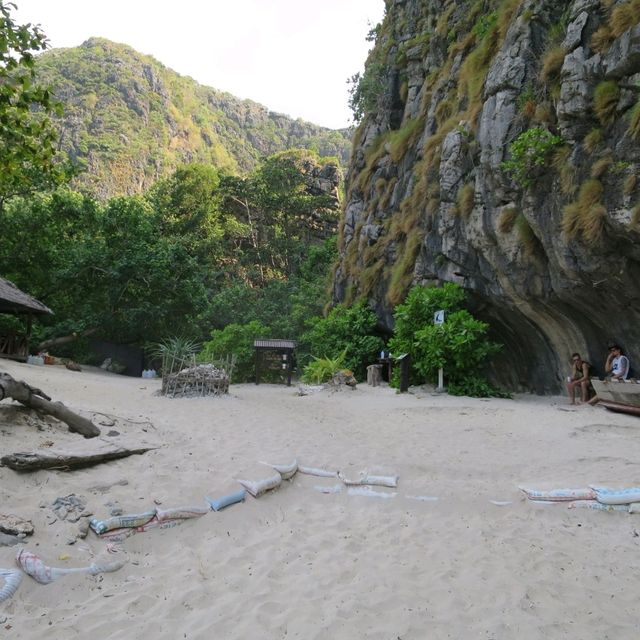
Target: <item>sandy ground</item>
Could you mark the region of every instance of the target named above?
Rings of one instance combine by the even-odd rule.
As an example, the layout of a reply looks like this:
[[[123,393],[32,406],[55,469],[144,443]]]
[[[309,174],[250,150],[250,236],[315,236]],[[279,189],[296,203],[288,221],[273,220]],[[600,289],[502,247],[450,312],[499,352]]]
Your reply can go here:
[[[9,639],[72,638],[156,638],[413,640],[432,639],[638,639],[640,632],[639,572],[640,516],[535,504],[521,498],[518,485],[544,489],[602,484],[640,486],[640,420],[592,406],[566,411],[566,398],[520,396],[513,400],[484,400],[436,395],[421,389],[402,396],[385,387],[296,395],[296,387],[238,385],[224,398],[172,399],[154,396],[160,381],[127,378],[95,371],[72,372],[57,366],[37,367],[2,361],[0,368],[43,389],[54,398],[108,426],[122,433],[113,440],[146,441],[160,447],[147,453],[77,471],[44,471],[22,474],[0,466],[0,512],[32,520],[36,530],[25,546],[56,567],[86,567],[106,546],[93,533],[69,546],[77,526],[55,518],[51,505],[56,498],[73,494],[84,499],[95,517],[108,517],[114,504],[130,514],[154,508],[204,503],[205,496],[220,496],[234,488],[233,477],[265,474],[261,461],[323,467],[354,476],[361,472],[400,475],[394,498],[319,492],[318,487],[333,487],[337,481],[299,474],[273,492],[169,529],[136,534],[121,544],[129,562],[115,574],[65,576],[53,584],[43,586],[26,576],[14,597],[0,605],[0,637]],[[0,455],[82,441],[63,426],[43,423],[5,400],[0,407]],[[0,568],[14,567],[15,547],[0,547]]]

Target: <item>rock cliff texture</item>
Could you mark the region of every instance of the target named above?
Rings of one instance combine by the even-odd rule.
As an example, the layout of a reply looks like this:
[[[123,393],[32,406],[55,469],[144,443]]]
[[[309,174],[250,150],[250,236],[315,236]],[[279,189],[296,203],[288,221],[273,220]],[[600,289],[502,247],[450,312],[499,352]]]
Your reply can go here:
[[[367,299],[379,315],[381,325],[391,330],[393,309],[413,284],[459,283],[469,292],[475,314],[492,325],[493,337],[506,346],[494,366],[493,377],[511,388],[547,393],[561,390],[571,351],[578,350],[601,370],[608,340],[619,340],[630,354],[632,367],[640,371],[640,1],[495,0],[491,1],[387,0],[386,13],[359,87],[358,99],[366,115],[356,133],[347,183],[347,198],[341,229],[341,260],[334,279],[334,302]]]
[[[131,48],[100,38],[91,38],[77,48],[51,50],[38,58],[38,74],[43,82],[54,87],[56,98],[64,105],[64,115],[59,121],[62,147],[74,161],[87,170],[75,180],[75,187],[86,188],[102,198],[140,193],[181,164],[193,161],[208,162],[233,173],[243,173],[252,170],[261,158],[294,147],[311,148],[323,156],[338,157],[343,164],[348,160],[351,132],[332,130],[276,113],[261,105],[202,85],[167,68],[150,56],[142,55]]]

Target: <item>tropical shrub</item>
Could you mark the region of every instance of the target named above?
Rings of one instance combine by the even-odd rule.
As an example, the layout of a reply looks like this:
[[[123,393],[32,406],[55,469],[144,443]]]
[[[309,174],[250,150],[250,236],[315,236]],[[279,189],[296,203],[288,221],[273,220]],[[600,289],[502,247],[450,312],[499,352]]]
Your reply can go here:
[[[346,349],[337,357],[332,359],[327,357],[319,358],[312,356],[313,360],[306,365],[303,372],[302,379],[305,383],[318,384],[330,381],[339,371],[343,370],[343,366],[346,354]]]
[[[348,104],[353,114],[354,121],[359,122],[368,114],[374,110],[379,96],[384,88],[384,64],[377,62],[370,62],[365,66],[365,70],[361,75],[359,72],[353,75],[348,81],[351,86],[349,90],[350,95]]]
[[[513,176],[514,180],[524,188],[531,186],[536,177],[548,163],[550,152],[557,146],[564,144],[563,138],[550,132],[543,127],[533,127],[519,135],[509,146],[510,159],[502,163],[502,168]]]
[[[395,333],[389,344],[393,353],[410,353],[412,358],[411,382],[435,381],[438,370],[443,367],[450,393],[458,395],[501,395],[483,377],[482,368],[488,358],[499,351],[501,346],[486,339],[488,325],[476,319],[466,310],[462,308],[466,295],[460,286],[446,282],[443,287],[414,287],[409,293],[405,302],[397,307],[395,313]],[[444,324],[434,325],[434,314],[440,310],[446,311]]]
[[[302,361],[306,361],[312,354],[316,354],[320,357],[334,357],[344,351],[344,367],[353,371],[356,378],[362,380],[366,375],[366,366],[376,361],[378,354],[384,347],[384,341],[376,332],[377,319],[374,313],[362,302],[351,307],[337,306],[324,318],[313,318],[308,323],[309,330],[301,336],[300,355]]]
[[[269,328],[257,321],[252,321],[246,324],[231,323],[221,330],[215,330],[211,332],[211,340],[204,343],[198,359],[202,361],[211,361],[220,360],[235,355],[236,360],[233,375],[231,382],[245,382],[254,378],[255,372],[255,354],[254,343],[255,339],[268,338],[271,334]]]

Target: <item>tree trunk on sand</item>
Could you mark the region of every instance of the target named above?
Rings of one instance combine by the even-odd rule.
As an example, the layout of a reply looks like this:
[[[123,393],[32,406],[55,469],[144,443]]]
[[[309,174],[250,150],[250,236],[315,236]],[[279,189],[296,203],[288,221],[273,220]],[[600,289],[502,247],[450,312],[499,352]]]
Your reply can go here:
[[[0,401],[6,398],[10,398],[28,407],[52,416],[66,423],[70,431],[80,433],[86,438],[90,438],[100,435],[100,429],[89,420],[75,413],[59,402],[52,402],[50,397],[39,389],[32,387],[23,381],[17,381],[10,375],[6,373],[0,373]]]
[[[98,328],[96,327],[79,332],[75,332],[66,336],[63,336],[43,341],[37,347],[38,351],[43,351],[48,349],[51,347],[67,344],[75,341],[80,338],[87,337],[97,332]]]
[[[101,438],[79,446],[70,446],[64,449],[52,449],[27,452],[18,452],[0,457],[0,463],[17,471],[32,471],[44,469],[56,469],[67,470],[95,465],[100,463],[125,457],[136,454],[141,454],[157,447],[149,446],[127,446]]]

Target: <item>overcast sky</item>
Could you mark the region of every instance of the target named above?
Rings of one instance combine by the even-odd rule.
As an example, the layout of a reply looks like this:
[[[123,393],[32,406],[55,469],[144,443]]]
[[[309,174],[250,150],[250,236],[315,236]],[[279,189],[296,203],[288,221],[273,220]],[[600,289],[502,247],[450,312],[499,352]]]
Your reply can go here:
[[[12,13],[17,22],[39,24],[49,39],[51,47],[74,47],[95,35],[129,45],[140,52],[152,55],[166,66],[205,85],[259,102],[272,110],[328,127],[339,128],[351,124],[347,79],[362,69],[371,44],[365,40],[370,27],[382,20],[385,0],[160,0],[12,0],[19,9]]]

